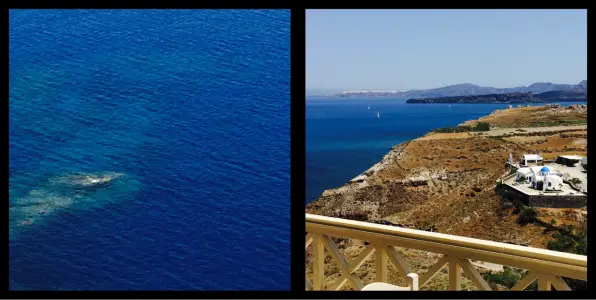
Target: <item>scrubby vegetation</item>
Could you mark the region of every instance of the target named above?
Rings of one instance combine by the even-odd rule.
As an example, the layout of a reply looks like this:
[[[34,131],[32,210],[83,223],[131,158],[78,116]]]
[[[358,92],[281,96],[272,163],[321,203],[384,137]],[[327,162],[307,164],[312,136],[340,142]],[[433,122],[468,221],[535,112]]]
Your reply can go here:
[[[507,266],[503,266],[503,272],[485,274],[483,277],[487,282],[492,283],[498,284],[506,287],[510,289],[522,278],[522,274],[516,270]]]
[[[521,206],[520,208],[520,212],[519,216],[517,220],[517,223],[521,225],[526,225],[535,222],[537,219],[538,213],[536,209],[536,208],[529,206]]]
[[[547,248],[552,250],[571,253],[583,255],[587,255],[587,231],[582,229],[578,229],[571,225],[568,225],[563,227],[559,228],[558,232],[554,235],[554,240],[547,243]]]
[[[551,226],[557,230],[552,241],[548,242],[547,248],[551,250],[577,254],[582,255],[587,255],[587,232],[582,228],[576,228],[571,225],[556,227],[556,222],[553,218],[550,223]],[[485,274],[483,277],[488,282],[492,284],[498,284],[506,287],[510,289],[522,278],[526,275],[528,271],[521,269],[504,266],[502,272]],[[563,278],[572,290],[587,290],[587,281]],[[533,282],[526,290],[537,290],[537,282]]]
[[[578,119],[576,120],[560,120],[545,122],[537,122],[530,124],[530,127],[546,127],[556,126],[577,125],[582,125],[587,124],[587,120],[582,119]]]
[[[554,240],[548,242],[547,248],[551,250],[583,255],[587,255],[587,232],[585,227],[576,228],[571,225],[566,225],[568,226],[559,227],[557,232],[554,236]],[[587,281],[565,278],[564,279],[571,289],[576,290],[587,290]]]
[[[575,185],[578,185],[582,183],[582,181],[580,179],[576,178],[572,178],[568,181],[571,183]]]
[[[496,185],[495,190],[496,194],[500,196],[503,200],[512,202],[515,206],[515,207],[519,209],[523,204],[516,196],[511,190],[507,189],[505,184],[498,182]]]
[[[433,131],[437,133],[448,133],[467,132],[472,131],[472,127],[470,126],[458,126],[456,127],[446,127],[438,128],[434,130]]]
[[[485,122],[480,122],[474,127],[473,131],[488,131],[490,130],[490,126],[489,123]]]
[[[490,127],[489,123],[485,122],[479,122],[476,126],[472,127],[473,126],[462,125],[454,127],[446,127],[438,128],[434,130],[433,131],[437,133],[449,133],[466,132],[470,132],[489,131]]]
[[[483,277],[488,282],[494,284],[498,284],[506,287],[510,289],[529,272],[522,269],[516,268],[512,268],[507,266],[503,266],[503,272],[485,274]],[[537,290],[537,282],[534,282],[524,290],[535,291]]]

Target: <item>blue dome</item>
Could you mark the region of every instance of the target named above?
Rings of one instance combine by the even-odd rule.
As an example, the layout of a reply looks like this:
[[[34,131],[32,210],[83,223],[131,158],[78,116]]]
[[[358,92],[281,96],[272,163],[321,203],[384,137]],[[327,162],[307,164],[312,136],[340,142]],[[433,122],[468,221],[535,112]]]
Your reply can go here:
[[[539,171],[544,172],[550,172],[549,168],[548,167],[544,167]]]

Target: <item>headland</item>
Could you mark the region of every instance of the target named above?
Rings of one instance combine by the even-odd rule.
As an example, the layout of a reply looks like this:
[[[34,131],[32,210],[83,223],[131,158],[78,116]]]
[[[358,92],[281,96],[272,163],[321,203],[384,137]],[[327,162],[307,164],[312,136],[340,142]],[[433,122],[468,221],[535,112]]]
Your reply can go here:
[[[405,227],[540,248],[545,248],[563,226],[570,225],[578,227],[585,226],[587,218],[586,206],[554,207],[531,207],[535,213],[527,223],[516,200],[503,196],[498,187],[502,179],[513,175],[516,171],[508,161],[510,156],[516,160],[528,153],[538,154],[546,161],[555,162],[559,156],[576,156],[587,157],[587,109],[585,105],[558,106],[545,105],[498,110],[482,118],[465,122],[456,128],[436,130],[416,139],[396,145],[378,163],[340,187],[328,190],[306,206],[306,213]],[[423,251],[400,249],[402,255],[417,262],[416,269],[422,272],[438,258]],[[336,241],[348,259],[357,257],[362,246],[356,240]],[[363,280],[371,281],[374,276],[374,262],[366,262],[358,276]],[[441,289],[442,280],[438,280],[427,289]],[[307,275],[311,265],[308,261],[310,256],[307,251]],[[479,124],[488,124],[487,128],[480,129]],[[439,278],[445,277],[447,283],[447,274],[440,273]],[[328,276],[331,282],[338,276]]]

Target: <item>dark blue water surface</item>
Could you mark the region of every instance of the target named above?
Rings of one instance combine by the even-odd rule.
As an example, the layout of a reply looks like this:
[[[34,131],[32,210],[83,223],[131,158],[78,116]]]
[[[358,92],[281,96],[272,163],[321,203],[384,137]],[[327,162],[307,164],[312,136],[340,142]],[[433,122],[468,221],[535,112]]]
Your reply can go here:
[[[132,290],[282,290],[290,288],[290,183],[290,11],[188,10],[13,10],[9,12],[10,204],[10,288],[30,290]],[[63,183],[79,173],[97,174],[119,174],[110,185],[79,191]]]
[[[306,204],[315,199],[326,189],[339,187],[377,163],[395,145],[419,137],[436,128],[448,126],[455,126],[467,120],[475,119],[488,114],[497,109],[506,109],[509,104],[407,104],[405,99],[369,98],[306,97]],[[560,103],[566,105],[577,103]]]

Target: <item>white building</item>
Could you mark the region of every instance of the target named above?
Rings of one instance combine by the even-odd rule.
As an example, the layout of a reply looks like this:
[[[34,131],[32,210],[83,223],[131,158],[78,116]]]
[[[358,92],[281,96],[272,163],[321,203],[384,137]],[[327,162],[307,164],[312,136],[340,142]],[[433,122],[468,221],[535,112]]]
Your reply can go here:
[[[536,165],[543,162],[543,158],[539,155],[535,154],[525,154],[521,159],[520,164],[521,166],[525,166]]]
[[[516,181],[518,181],[519,182],[523,177],[527,178],[523,181],[530,182],[533,176],[532,176],[534,173],[531,169],[526,167],[522,167],[522,168],[517,169],[516,174]]]
[[[528,169],[531,171],[527,173],[526,172],[527,181],[531,183],[533,182],[535,178],[541,176],[540,171],[543,168],[540,166],[530,166],[532,167],[522,168],[519,169]]]
[[[562,190],[563,184],[563,178],[561,178],[562,174],[556,170],[552,170],[547,167],[538,167],[534,166],[529,169],[533,171],[529,178],[532,188],[539,190]]]
[[[543,189],[546,190],[562,190],[563,186],[563,180],[561,177],[554,175],[546,175],[544,179]]]

